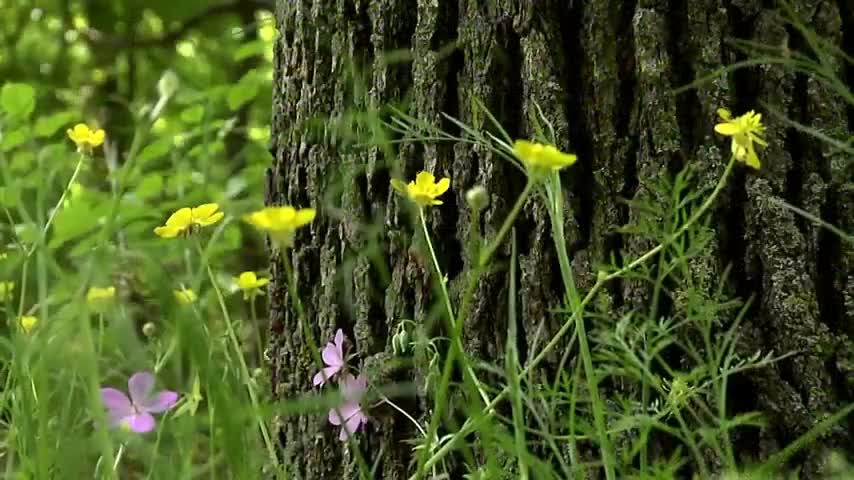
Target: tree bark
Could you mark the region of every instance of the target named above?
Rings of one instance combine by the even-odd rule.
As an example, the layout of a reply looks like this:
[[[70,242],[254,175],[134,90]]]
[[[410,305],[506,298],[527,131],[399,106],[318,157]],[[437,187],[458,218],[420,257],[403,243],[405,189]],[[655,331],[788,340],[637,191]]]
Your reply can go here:
[[[350,150],[301,128],[312,117],[340,116],[355,108],[346,66],[356,64],[365,75],[368,101],[373,107],[400,101],[409,93],[409,111],[415,116],[450,127],[439,115],[442,111],[485,130],[488,123],[472,116],[472,99],[481,99],[514,138],[530,138],[538,104],[554,125],[561,150],[578,153],[579,163],[564,176],[568,217],[565,228],[578,288],[587,289],[595,282],[596,263],[615,255],[632,259],[650,246],[644,241],[614,233],[634,215],[619,199],[641,198],[653,180],[676,172],[687,162],[698,164],[702,183],[715,183],[729,158],[729,141],[714,135],[717,108],[728,107],[737,114],[766,104],[811,127],[845,138],[854,128],[854,113],[828,88],[809,76],[774,65],[740,70],[677,96],[669,91],[742,58],[725,40],[734,37],[802,50],[803,40],[776,19],[774,1],[732,0],[279,0],[273,123],[273,165],[268,173],[268,203],[318,207],[319,217],[297,237],[293,261],[300,296],[317,339],[326,342],[337,328],[343,328],[363,363],[382,362],[391,355],[391,335],[401,318],[423,321],[435,300],[428,265],[409,253],[413,239],[406,207],[389,188],[389,171],[378,150]],[[772,202],[782,199],[850,232],[854,231],[854,192],[850,159],[766,113],[768,148],[760,152],[764,167],[755,174],[739,168],[717,205],[713,223],[717,234],[708,257],[691,272],[697,284],[713,291],[727,264],[732,266],[729,285],[737,297],[755,300],[739,328],[743,352],[799,352],[774,366],[745,374],[730,398],[739,411],[759,410],[769,419],[767,428],[733,434],[740,461],[763,461],[854,398],[854,250],[835,236]],[[452,286],[472,264],[463,249],[470,227],[464,191],[478,183],[492,196],[481,225],[487,238],[492,238],[524,185],[524,178],[492,153],[463,144],[401,144],[396,161],[408,179],[422,169],[453,179],[443,206],[429,210],[431,234]],[[564,321],[549,313],[563,298],[545,205],[528,201],[517,223],[520,266],[520,351],[524,358],[539,327],[548,338]],[[288,400],[309,392],[316,365],[289,302],[280,256],[274,256],[270,316],[272,336],[269,352],[274,398]],[[277,421],[279,440],[301,479],[357,478],[352,452],[337,439],[324,414],[281,417]],[[465,349],[474,357],[501,364],[505,345],[507,276],[496,271],[481,279],[465,329]],[[377,478],[406,479],[412,452],[403,441],[416,435],[412,425],[398,414],[373,418],[360,445],[370,464],[382,452]],[[854,46],[854,8],[846,1],[793,0],[799,15],[821,34],[841,45]],[[825,449],[852,446],[849,421],[824,436],[791,463],[811,479],[820,471]],[[614,314],[646,303],[647,287],[628,281],[609,287]],[[376,224],[385,265],[380,268],[363,250],[372,240],[360,225]],[[429,419],[429,404],[420,397],[403,402],[414,418]],[[413,53],[411,63],[385,63],[379,53],[399,49]],[[447,57],[438,52],[456,40],[459,48]],[[341,174],[347,181],[330,191]],[[329,200],[341,210],[331,215]],[[498,254],[509,256],[509,243]]]

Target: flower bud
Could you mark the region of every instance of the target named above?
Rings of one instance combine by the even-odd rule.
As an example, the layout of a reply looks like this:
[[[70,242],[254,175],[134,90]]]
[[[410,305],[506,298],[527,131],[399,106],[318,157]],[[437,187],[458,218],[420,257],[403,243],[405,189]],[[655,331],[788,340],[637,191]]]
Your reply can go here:
[[[143,325],[142,330],[143,334],[147,337],[153,337],[156,333],[157,328],[155,324],[151,322],[147,322]]]
[[[475,211],[480,211],[486,208],[489,203],[489,196],[484,187],[480,185],[476,185],[467,191],[465,195],[466,196],[466,200],[470,208]]]

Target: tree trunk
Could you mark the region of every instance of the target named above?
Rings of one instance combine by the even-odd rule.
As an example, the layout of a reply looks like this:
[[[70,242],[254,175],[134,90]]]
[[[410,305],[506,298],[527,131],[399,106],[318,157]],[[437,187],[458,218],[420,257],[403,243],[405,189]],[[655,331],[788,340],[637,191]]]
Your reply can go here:
[[[442,126],[441,111],[487,130],[487,122],[472,115],[472,99],[481,99],[514,138],[531,138],[537,103],[554,126],[561,150],[577,153],[580,161],[564,176],[567,214],[566,233],[578,288],[589,289],[596,278],[596,264],[615,255],[632,259],[650,246],[644,241],[615,233],[633,214],[620,200],[648,195],[647,185],[690,162],[698,165],[702,182],[715,183],[729,158],[729,141],[713,134],[717,108],[728,107],[736,114],[767,104],[807,125],[844,138],[852,131],[854,115],[834,93],[814,79],[779,66],[761,66],[734,72],[678,96],[669,91],[743,58],[724,40],[735,37],[801,50],[804,41],[777,19],[771,1],[731,0],[279,0],[272,152],[275,160],[268,177],[268,203],[318,207],[319,217],[297,237],[293,260],[299,292],[317,339],[324,342],[343,327],[363,363],[381,362],[391,354],[391,337],[400,319],[424,320],[436,299],[427,264],[408,252],[413,239],[406,206],[389,188],[390,173],[378,150],[346,149],[301,127],[313,117],[334,117],[368,105],[354,104],[349,64],[362,69],[369,105],[379,106],[409,98],[408,112]],[[741,462],[764,460],[854,398],[854,250],[836,236],[771,201],[782,199],[850,232],[854,230],[854,192],[849,159],[766,113],[768,147],[760,152],[764,167],[756,174],[740,168],[720,199],[712,223],[717,233],[710,256],[690,273],[711,291],[728,264],[733,295],[754,301],[739,329],[743,351],[799,352],[774,366],[747,373],[730,395],[740,411],[759,410],[769,419],[767,428],[733,435]],[[494,154],[464,144],[403,144],[397,150],[398,167],[411,179],[421,168],[453,180],[443,206],[429,210],[430,232],[452,285],[471,265],[463,249],[470,227],[464,191],[478,183],[490,191],[491,202],[482,219],[485,237],[492,238],[524,185],[524,178]],[[518,220],[521,355],[527,355],[537,327],[549,338],[563,322],[549,312],[563,300],[545,205],[532,199]],[[275,399],[294,398],[309,392],[316,365],[288,300],[280,256],[274,256],[270,318],[272,385]],[[355,478],[355,459],[322,414],[279,417],[278,438],[301,479]],[[481,279],[464,333],[467,353],[500,365],[505,344],[507,276],[496,271]],[[398,414],[373,418],[360,444],[369,464],[382,452],[376,478],[407,479],[412,448],[401,441],[417,436],[413,426]],[[846,1],[793,0],[800,17],[838,45],[854,46],[854,8]],[[852,445],[849,422],[812,445],[790,464],[814,479],[826,449]],[[608,288],[615,314],[645,302],[647,287],[627,281]],[[362,249],[372,241],[360,225],[376,224],[389,277]],[[414,418],[429,419],[429,403],[420,397],[403,401]],[[399,49],[413,53],[411,63],[383,63],[379,53]],[[444,57],[438,52],[458,39],[458,50]],[[508,242],[498,255],[510,255]]]

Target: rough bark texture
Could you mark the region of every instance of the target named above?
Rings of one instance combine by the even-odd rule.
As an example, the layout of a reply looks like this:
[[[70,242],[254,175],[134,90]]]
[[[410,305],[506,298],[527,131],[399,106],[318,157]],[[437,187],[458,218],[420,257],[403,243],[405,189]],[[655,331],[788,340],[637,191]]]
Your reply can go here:
[[[274,164],[269,173],[268,203],[321,207],[319,218],[298,236],[294,262],[301,296],[318,338],[328,339],[338,326],[346,331],[363,362],[381,361],[391,352],[390,333],[401,318],[424,319],[433,299],[424,266],[408,252],[412,232],[404,206],[388,188],[389,173],[378,152],[345,152],[294,127],[313,117],[340,114],[354,108],[345,72],[354,60],[367,75],[370,102],[378,106],[411,92],[410,112],[440,124],[443,111],[472,124],[471,99],[481,98],[513,137],[530,137],[535,102],[554,123],[560,148],[577,153],[580,160],[566,179],[567,233],[579,286],[587,289],[595,278],[594,263],[614,253],[632,257],[649,245],[612,233],[631,219],[629,210],[617,200],[648,194],[644,185],[691,162],[701,165],[703,182],[715,182],[728,158],[728,144],[713,133],[717,107],[728,106],[737,114],[766,102],[800,122],[843,136],[851,133],[854,115],[828,88],[806,76],[770,65],[741,71],[676,97],[668,91],[741,58],[724,41],[731,36],[799,49],[801,40],[775,19],[774,2],[753,0],[279,0],[274,113]],[[741,460],[763,460],[854,398],[854,250],[838,238],[769,201],[781,198],[849,231],[854,231],[854,192],[850,160],[766,114],[770,147],[762,151],[763,169],[755,175],[739,168],[718,206],[712,260],[696,265],[696,281],[712,288],[726,265],[733,265],[731,286],[738,297],[756,299],[740,330],[745,351],[801,352],[775,367],[747,374],[732,398],[738,409],[764,411],[769,427],[736,438]],[[431,209],[429,220],[442,264],[453,282],[470,263],[460,249],[470,228],[464,192],[476,183],[491,192],[491,204],[481,221],[487,237],[493,236],[523,186],[523,179],[493,154],[463,145],[401,145],[398,162],[408,178],[422,168],[453,179],[444,207]],[[543,325],[546,334],[557,330],[561,321],[547,312],[560,301],[559,279],[545,206],[531,200],[520,217],[520,297],[524,298],[520,338]],[[307,392],[316,367],[289,304],[279,257],[273,259],[270,357],[274,395],[284,400]],[[353,458],[322,415],[281,418],[278,436],[303,478],[356,478]],[[506,277],[497,272],[482,279],[466,329],[466,348],[475,356],[501,363],[504,340]],[[389,414],[373,420],[362,444],[369,460],[384,448],[377,478],[405,479],[411,452],[400,441],[415,434],[406,419]],[[854,9],[848,1],[794,0],[800,15],[821,33],[850,48],[854,43]],[[809,478],[820,469],[823,449],[853,444],[847,422],[794,461]],[[367,241],[358,224],[377,222],[390,277],[386,283],[368,257],[355,255]],[[344,215],[336,220],[323,213],[324,195],[342,167],[361,172],[334,195]],[[615,308],[643,304],[648,292],[629,281],[609,289]],[[408,48],[414,55],[411,63],[387,64],[378,60],[377,52]],[[426,419],[425,404],[414,398],[405,407]],[[443,59],[436,52],[459,38],[459,50]]]

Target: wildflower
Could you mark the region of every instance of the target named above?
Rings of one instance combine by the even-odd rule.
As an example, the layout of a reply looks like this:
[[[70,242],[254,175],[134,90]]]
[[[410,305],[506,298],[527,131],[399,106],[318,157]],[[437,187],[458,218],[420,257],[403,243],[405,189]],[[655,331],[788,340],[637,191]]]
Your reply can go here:
[[[530,173],[537,175],[558,171],[563,168],[573,165],[577,160],[577,156],[573,154],[568,154],[560,151],[555,146],[537,143],[524,140],[515,140],[513,147],[513,152],[528,168]]]
[[[244,299],[248,300],[256,295],[264,293],[259,289],[268,284],[270,279],[266,278],[258,278],[254,272],[248,271],[240,274],[239,277],[235,278],[235,283],[239,289],[243,290],[244,294]]]
[[[101,310],[108,306],[111,303],[115,296],[115,286],[103,287],[90,287],[87,293],[87,304],[95,310]]]
[[[8,282],[0,282],[0,300],[5,301],[11,300],[13,291],[15,287],[15,283],[10,281]]]
[[[761,165],[755,150],[754,143],[767,147],[767,142],[760,136],[764,134],[765,128],[761,121],[761,114],[751,110],[740,116],[733,118],[729,110],[722,108],[717,111],[723,122],[715,125],[715,131],[719,134],[732,137],[731,149],[733,157],[752,168],[759,169]]]
[[[84,151],[91,152],[91,150],[103,144],[105,137],[105,132],[101,129],[92,130],[85,124],[81,123],[76,125],[71,129],[67,129],[67,135],[77,146],[79,151]]]
[[[177,403],[178,393],[171,391],[163,391],[152,394],[154,383],[154,378],[152,374],[147,372],[138,372],[131,376],[128,382],[129,397],[122,391],[111,388],[101,388],[102,400],[108,411],[108,417],[111,428],[122,427],[138,433],[145,433],[154,429],[156,419],[150,414],[164,412],[170,409]]]
[[[259,229],[267,232],[275,243],[284,248],[293,246],[294,231],[308,224],[314,219],[316,214],[315,210],[310,208],[302,209],[296,209],[290,206],[277,206],[273,207],[266,207],[261,210],[253,212],[245,216],[244,220]]]
[[[355,434],[362,424],[366,424],[368,419],[362,410],[360,402],[367,388],[367,383],[366,378],[361,374],[357,379],[351,374],[347,374],[340,383],[341,390],[344,397],[344,402],[337,407],[330,410],[328,415],[328,419],[331,424],[337,426],[341,426],[341,430],[339,436],[339,441],[347,441],[351,435]]]
[[[322,372],[318,372],[313,378],[313,386],[322,386],[327,380],[331,380],[333,376],[343,368],[345,363],[343,350],[344,334],[342,330],[338,329],[334,338],[334,342],[328,342],[322,351],[322,358],[327,367],[323,368]]]
[[[30,315],[20,316],[18,321],[21,328],[25,333],[29,333],[37,326],[38,322],[38,317]]]
[[[400,193],[406,196],[420,207],[439,205],[444,203],[436,199],[449,189],[450,185],[450,178],[443,178],[436,182],[434,177],[430,172],[422,171],[417,174],[415,181],[410,181],[407,185],[397,179],[391,179],[391,186]]]
[[[191,208],[187,207],[179,209],[168,218],[165,225],[154,228],[154,233],[163,238],[174,238],[185,232],[191,233],[198,228],[213,225],[219,221],[224,217],[224,213],[218,211],[219,207],[218,203],[210,203]]]
[[[179,303],[186,305],[193,303],[197,300],[197,296],[195,292],[191,289],[187,288],[182,288],[181,290],[177,290],[173,291],[174,296]]]

